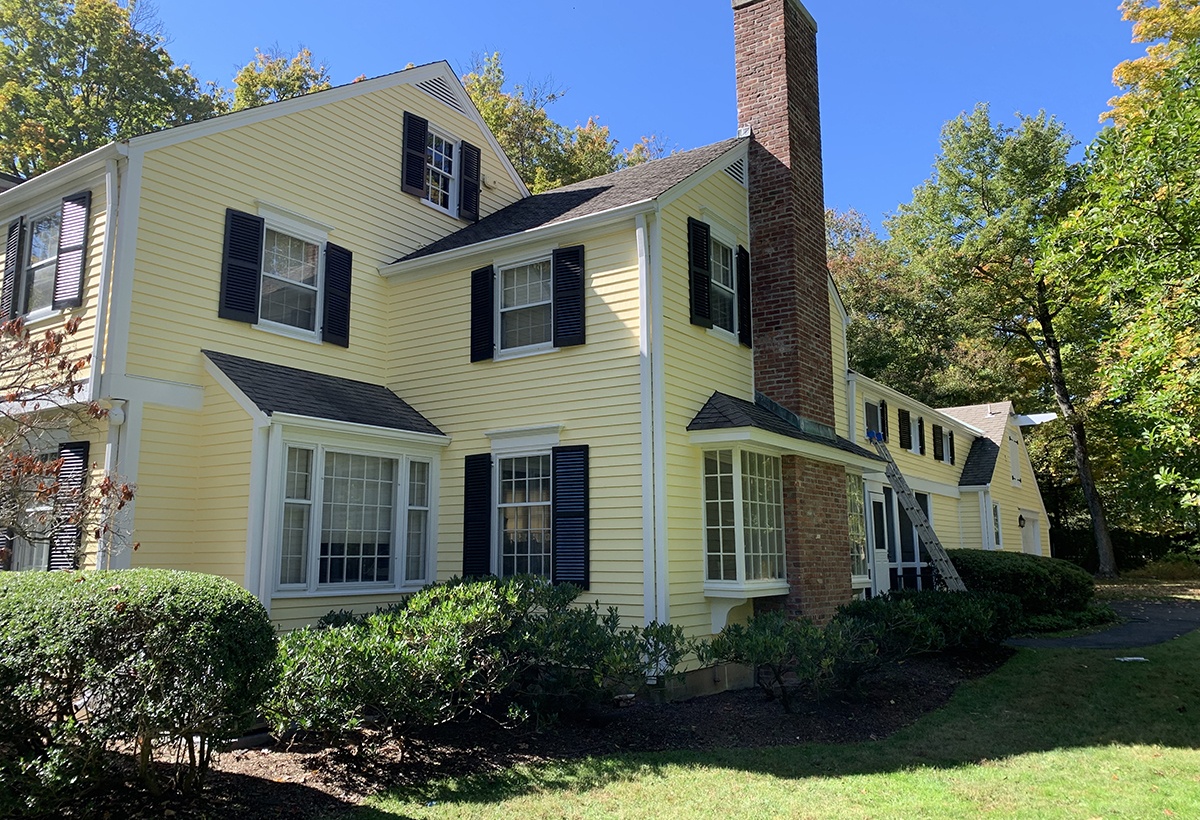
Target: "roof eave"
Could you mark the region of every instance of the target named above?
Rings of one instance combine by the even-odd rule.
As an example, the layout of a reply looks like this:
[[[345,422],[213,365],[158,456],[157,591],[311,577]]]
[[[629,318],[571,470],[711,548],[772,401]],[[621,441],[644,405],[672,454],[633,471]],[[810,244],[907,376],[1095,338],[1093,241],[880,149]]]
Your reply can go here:
[[[781,454],[800,455],[814,460],[867,470],[879,470],[881,462],[877,459],[848,452],[835,446],[792,437],[750,426],[689,431],[689,443],[699,446],[748,444],[773,450]]]
[[[128,150],[127,143],[114,141],[90,152],[23,182],[0,194],[0,210],[5,211],[13,207],[18,207],[54,192],[63,190],[72,183],[100,171],[108,160],[127,156]]]
[[[898,390],[855,371],[849,370],[847,376],[848,381],[868,383],[872,387],[891,398],[907,402],[929,414],[976,436],[983,437],[987,435],[984,431],[936,408],[931,407],[905,394]]]
[[[401,441],[429,446],[446,447],[452,442],[449,436],[388,427],[280,412],[267,413],[273,422],[291,426],[299,426],[327,432],[350,434],[362,437],[382,438],[391,441]]]
[[[531,229],[408,260],[400,260],[380,266],[379,273],[386,278],[424,271],[428,269],[450,264],[481,253],[494,253],[529,242],[550,240],[559,236],[621,220],[652,211],[656,208],[656,200],[647,199],[608,210],[548,224]]]

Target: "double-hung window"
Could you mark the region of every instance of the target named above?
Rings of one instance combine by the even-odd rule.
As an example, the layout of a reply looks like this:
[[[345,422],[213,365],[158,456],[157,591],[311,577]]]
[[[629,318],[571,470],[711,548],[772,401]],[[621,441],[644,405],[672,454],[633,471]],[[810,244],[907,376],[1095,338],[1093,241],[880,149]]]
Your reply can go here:
[[[1001,513],[998,503],[992,503],[992,514],[993,536],[992,547],[997,550],[1002,549],[1003,545],[1002,540]]]
[[[504,457],[498,459],[498,492],[499,574],[503,576],[529,574],[548,578],[552,577],[552,536],[551,523],[552,501],[552,471],[551,454],[545,454]]]
[[[737,243],[729,230],[689,217],[687,234],[691,323],[708,328],[717,328],[735,335],[737,341],[748,347],[752,346],[751,321],[749,253]]]
[[[350,251],[326,240],[333,228],[308,218],[260,201],[258,215],[227,208],[219,310],[221,318],[244,322],[302,339],[327,342],[345,347],[349,345],[351,284],[353,259]]]
[[[83,282],[91,196],[90,191],[84,191],[64,198],[52,205],[44,205],[15,220],[8,225],[2,281],[0,285],[0,322],[20,315],[36,319],[48,314],[53,310],[78,307],[82,304]]]
[[[711,588],[742,589],[760,586],[774,588],[786,580],[784,538],[782,464],[780,457],[749,450],[722,449],[703,451],[705,572],[706,586]]]
[[[432,493],[432,465],[429,457],[389,456],[299,443],[286,446],[279,556],[279,589],[284,590],[326,590],[344,587],[390,589],[428,582]]]
[[[424,198],[435,206],[452,213],[456,202],[455,181],[456,177],[455,144],[450,138],[431,128],[427,131],[426,148],[426,181]]]
[[[553,283],[551,258],[545,258],[500,268],[498,279],[499,295],[499,349],[503,351],[523,348],[532,349],[552,346],[553,332]]]
[[[479,219],[480,191],[482,180],[482,154],[479,148],[464,140],[460,141],[431,124],[428,120],[411,112],[404,112],[401,187],[404,192],[415,196],[436,208],[460,219],[474,221]]]

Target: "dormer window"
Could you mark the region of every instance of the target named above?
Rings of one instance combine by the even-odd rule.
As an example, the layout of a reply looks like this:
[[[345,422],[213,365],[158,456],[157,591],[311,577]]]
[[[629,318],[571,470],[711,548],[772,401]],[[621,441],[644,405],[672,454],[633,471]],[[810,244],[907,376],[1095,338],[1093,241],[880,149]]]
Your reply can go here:
[[[721,335],[748,347],[752,346],[750,288],[750,264],[748,251],[738,245],[729,231],[689,217],[687,233],[691,319],[693,325],[725,331]]]
[[[449,212],[453,212],[456,198],[454,181],[457,168],[455,157],[455,143],[447,137],[431,128],[428,132],[426,143],[426,184],[423,198],[438,207]]]

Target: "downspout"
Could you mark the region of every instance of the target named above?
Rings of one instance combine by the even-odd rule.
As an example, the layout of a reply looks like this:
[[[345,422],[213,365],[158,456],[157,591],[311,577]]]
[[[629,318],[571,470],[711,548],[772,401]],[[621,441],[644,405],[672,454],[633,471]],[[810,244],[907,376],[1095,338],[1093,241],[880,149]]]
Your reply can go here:
[[[105,217],[102,256],[93,341],[89,385],[89,401],[96,402],[102,395],[102,375],[105,362],[105,349],[107,341],[107,327],[109,303],[111,299],[112,271],[115,245],[116,219],[119,194],[119,172],[117,159],[108,159],[105,168]],[[105,464],[107,472],[111,465]]]
[[[657,522],[658,510],[655,493],[656,451],[654,445],[654,418],[653,407],[654,385],[653,360],[653,339],[655,334],[649,252],[649,239],[645,213],[635,215],[640,310],[639,315],[639,339],[640,375],[643,523],[643,591],[644,623],[649,624],[658,621],[657,578],[658,557]]]
[[[664,299],[661,273],[656,273],[651,265],[649,270],[651,322],[654,331],[651,338],[651,395],[652,431],[655,460],[653,480],[656,575],[656,616],[659,623],[670,624],[668,514],[666,475],[666,444],[664,346]],[[663,259],[661,235],[661,212],[656,208],[649,232],[650,261]]]

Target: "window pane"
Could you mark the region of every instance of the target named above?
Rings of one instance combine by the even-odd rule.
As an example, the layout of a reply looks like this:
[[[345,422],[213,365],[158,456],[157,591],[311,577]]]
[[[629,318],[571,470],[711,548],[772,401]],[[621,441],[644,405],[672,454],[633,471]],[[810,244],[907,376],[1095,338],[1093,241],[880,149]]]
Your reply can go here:
[[[60,214],[57,210],[31,219],[28,227],[29,235],[29,252],[26,264],[30,266],[35,266],[56,258],[58,250]]]
[[[395,494],[395,460],[345,453],[326,453],[324,474],[319,571],[319,583],[351,583],[382,582],[390,580],[391,550],[393,512],[392,505]]]
[[[747,581],[784,578],[783,504],[782,497],[781,463],[778,457],[752,452],[743,452],[741,456],[743,499],[743,530],[745,545],[745,577]]]
[[[530,574],[548,577],[551,572],[551,458],[548,454],[500,459],[500,488],[499,523],[501,538],[501,572],[506,575],[519,574]]]
[[[852,576],[868,576],[868,562],[864,486],[861,478],[853,475],[847,475],[847,492],[849,535],[852,563]]]
[[[320,249],[317,245],[267,228],[264,239],[263,270],[260,315],[262,319],[311,331],[316,328],[317,291]]]
[[[704,452],[705,515],[706,571],[708,581],[737,581],[736,562],[737,544],[734,511],[732,450]]]
[[[552,271],[550,260],[541,260],[536,262],[500,269],[500,302],[501,348],[506,349],[549,342],[552,337]]]
[[[442,208],[449,209],[454,175],[454,144],[431,131],[427,138],[427,150],[426,154],[427,166],[426,175],[427,199]]]
[[[263,272],[272,276],[315,287],[317,283],[317,274],[319,258],[319,247],[314,244],[267,228],[264,239]]]

